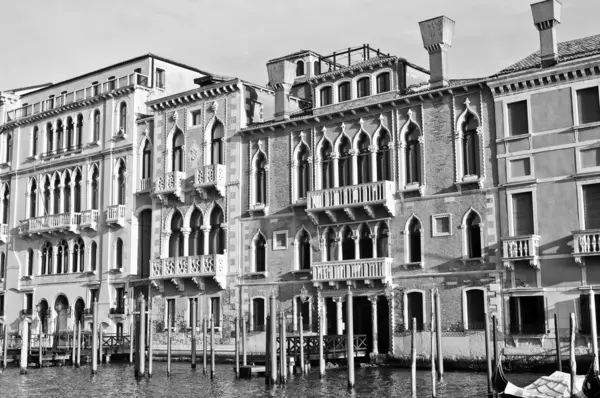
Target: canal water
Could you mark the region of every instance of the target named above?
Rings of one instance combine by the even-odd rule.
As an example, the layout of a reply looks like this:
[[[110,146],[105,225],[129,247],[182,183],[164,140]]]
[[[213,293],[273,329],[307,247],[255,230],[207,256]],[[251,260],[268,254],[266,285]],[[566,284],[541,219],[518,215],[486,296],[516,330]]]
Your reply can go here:
[[[133,374],[134,367],[123,364],[112,364],[99,366],[97,375],[91,376],[89,367],[85,366],[77,369],[70,366],[30,369],[28,375],[19,375],[19,368],[10,368],[0,375],[0,397],[118,397],[122,396],[151,397],[341,397],[410,397],[410,371],[405,369],[385,368],[356,368],[356,383],[354,391],[347,391],[347,373],[343,370],[328,370],[325,379],[319,379],[318,370],[306,375],[292,375],[286,386],[277,386],[271,389],[265,387],[264,378],[255,378],[251,380],[235,380],[232,365],[218,365],[215,370],[215,379],[211,381],[209,376],[202,373],[202,369],[190,370],[190,363],[172,363],[172,377],[166,377],[166,362],[155,362],[153,378],[136,381]],[[487,396],[486,378],[484,373],[448,372],[444,378],[444,384],[438,386],[438,397],[478,398]],[[431,397],[430,371],[418,371],[417,376],[418,397]],[[534,374],[510,374],[509,378],[516,384],[524,386],[541,376]]]

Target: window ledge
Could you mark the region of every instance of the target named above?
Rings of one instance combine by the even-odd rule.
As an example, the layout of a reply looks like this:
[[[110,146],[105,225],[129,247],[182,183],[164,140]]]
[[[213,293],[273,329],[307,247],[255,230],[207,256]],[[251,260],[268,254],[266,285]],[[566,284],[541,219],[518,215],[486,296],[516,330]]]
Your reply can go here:
[[[414,268],[420,269],[424,269],[424,261],[419,261],[421,262],[408,262],[403,264],[404,268],[407,269],[416,269]]]
[[[3,168],[7,168],[11,166],[11,162],[0,162],[0,169]]]
[[[256,276],[261,277],[261,276],[266,278],[267,276],[268,278],[268,272],[266,271],[264,272],[248,272],[243,275],[250,276]]]
[[[484,262],[484,258],[482,257],[473,258],[465,256],[463,256],[461,260],[463,263],[464,264],[468,263],[469,262],[477,262],[481,264],[485,263]]]
[[[401,193],[404,193],[417,192],[422,196],[424,195],[425,185],[422,184],[417,182],[416,182],[405,185],[403,189],[401,189],[397,190]]]
[[[527,134],[513,135],[510,136],[499,138],[495,141],[498,143],[500,143],[509,141],[513,141],[523,139],[528,139],[533,135],[530,133],[525,133]]]
[[[293,207],[306,207],[307,205],[307,199],[305,198],[298,198],[300,199],[296,199],[292,204]]]
[[[600,126],[600,121],[596,121],[598,122],[590,122],[590,123],[574,125],[573,128],[576,129],[583,129],[592,128]]]
[[[38,160],[39,156],[37,155],[33,155],[29,156],[25,159],[31,161]]]
[[[122,268],[113,268],[108,271],[111,273],[121,273],[123,272]]]
[[[25,281],[30,281],[34,278],[31,276],[22,276],[20,279],[20,280]]]
[[[514,181],[510,181],[503,184],[499,184],[499,187],[503,188],[507,188],[526,185],[531,185],[536,184],[538,183],[538,179],[534,178],[528,178],[530,179],[526,179]]]
[[[585,171],[580,171],[572,175],[572,178],[578,179],[583,178],[600,176],[600,168],[599,168],[595,170]]]
[[[294,274],[311,274],[312,272],[312,270],[310,269],[301,269],[297,270],[292,270],[291,273]]]
[[[113,135],[112,140],[114,141],[118,141],[123,140],[127,138],[127,134],[124,132],[122,128],[121,128]]]
[[[100,141],[98,140],[90,142],[87,145],[88,149],[90,147],[95,147],[100,145]]]
[[[86,271],[85,274],[90,275],[96,275],[96,271],[94,270],[90,271]]]

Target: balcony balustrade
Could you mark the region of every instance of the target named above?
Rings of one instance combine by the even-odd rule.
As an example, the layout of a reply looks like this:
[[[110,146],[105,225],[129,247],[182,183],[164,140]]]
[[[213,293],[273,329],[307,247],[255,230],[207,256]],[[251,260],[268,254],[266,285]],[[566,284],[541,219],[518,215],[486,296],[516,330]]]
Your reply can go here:
[[[123,227],[125,224],[125,205],[112,205],[107,208],[106,217],[106,223],[110,226],[118,226]]]
[[[152,179],[150,178],[143,178],[145,179],[140,179],[138,185],[138,193],[142,193],[149,192],[152,190]]]
[[[174,171],[165,173],[164,177],[159,177],[157,181],[155,181],[154,192],[155,195],[160,196],[170,194],[174,195],[181,199],[183,194],[183,188],[185,177],[185,173],[178,171]]]
[[[83,228],[87,228],[93,230],[97,230],[98,219],[99,217],[99,211],[97,210],[86,210],[81,213],[81,222],[80,227]]]
[[[194,278],[194,282],[200,285],[199,277],[212,277],[223,287],[225,283],[225,277],[226,255],[222,254],[211,254],[206,255],[175,257],[151,260],[150,269],[151,270],[150,279],[155,280],[170,279],[179,287],[183,287],[180,278]]]
[[[395,187],[394,182],[390,181],[379,181],[375,182],[313,191],[308,192],[307,205],[307,212],[314,220],[318,212],[324,212],[334,222],[339,222],[339,215],[334,211],[342,209],[351,220],[356,220],[355,208],[363,208],[370,218],[375,218],[377,208],[381,206],[391,215],[395,215],[394,195]]]
[[[148,76],[138,73],[133,73],[104,83],[86,87],[72,92],[58,95],[53,98],[12,110],[7,112],[7,122],[11,122],[20,119],[71,104],[79,101],[88,100],[99,95],[108,93],[114,90],[136,85],[144,87],[149,87],[149,81]]]
[[[347,260],[316,263],[312,264],[312,274],[313,284],[318,285],[324,283],[334,284],[340,282],[345,282],[350,283],[356,281],[362,281],[369,285],[374,280],[380,280],[385,284],[390,283],[392,279],[391,267],[394,259],[388,257],[380,258]]]
[[[8,225],[6,224],[0,224],[0,242],[5,243],[7,242],[8,236]]]
[[[590,230],[574,231],[573,234],[573,254],[577,263],[583,266],[583,258],[587,256],[595,256],[600,255],[600,229],[588,229]]]
[[[225,173],[225,165],[217,164],[213,164],[200,167],[196,172],[195,177],[194,186],[199,192],[206,189],[206,188],[215,187],[219,194],[223,197],[226,180]]]
[[[63,213],[59,214],[49,215],[31,218],[20,222],[20,229],[19,233],[22,235],[29,235],[47,233],[77,233],[81,220],[81,213]]]
[[[523,235],[525,236],[507,237],[502,239],[503,250],[502,255],[502,260],[506,267],[511,267],[512,261],[528,260],[533,268],[539,268],[539,247],[540,237],[537,235]]]

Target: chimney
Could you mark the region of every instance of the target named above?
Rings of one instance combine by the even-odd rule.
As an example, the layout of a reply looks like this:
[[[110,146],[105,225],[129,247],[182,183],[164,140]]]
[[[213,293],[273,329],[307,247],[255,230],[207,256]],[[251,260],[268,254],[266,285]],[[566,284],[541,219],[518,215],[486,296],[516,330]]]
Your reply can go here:
[[[556,64],[558,60],[558,56],[556,34],[556,26],[560,24],[562,4],[556,0],[547,0],[532,4],[531,7],[534,23],[540,34],[540,55],[542,68],[550,67]]]
[[[289,120],[291,111],[289,98],[290,94],[290,90],[295,80],[295,63],[288,60],[275,60],[267,64],[269,79],[269,84],[275,91],[275,108],[274,112],[275,120]]]
[[[455,22],[446,16],[441,16],[420,22],[419,22],[424,48],[429,52],[430,70],[430,85],[433,89],[449,85],[448,84],[447,51],[451,47],[453,34],[454,30]]]

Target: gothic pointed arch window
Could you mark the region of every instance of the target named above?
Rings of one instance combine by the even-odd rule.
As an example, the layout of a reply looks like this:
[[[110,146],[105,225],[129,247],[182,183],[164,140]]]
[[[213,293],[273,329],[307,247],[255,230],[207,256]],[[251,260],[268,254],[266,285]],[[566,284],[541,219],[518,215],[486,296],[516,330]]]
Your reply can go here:
[[[53,258],[52,247],[50,243],[46,241],[42,247],[41,252],[41,275],[48,275],[53,273]]]
[[[255,176],[255,200],[256,204],[266,204],[267,197],[267,168],[266,170],[267,162],[264,153],[260,152],[257,155],[255,162],[256,175]]]
[[[221,122],[216,121],[212,128],[211,137],[211,146],[212,164],[224,164],[224,128]]]
[[[71,206],[71,197],[72,193],[71,188],[71,177],[68,171],[67,171],[64,179],[63,198],[63,209],[65,213],[68,213],[72,211]]]
[[[296,247],[297,265],[297,269],[302,270],[309,270],[311,267],[311,259],[312,253],[310,241],[310,236],[306,230],[302,229],[299,233],[296,239]]]
[[[407,254],[409,263],[418,263],[422,262],[422,229],[420,221],[416,217],[412,217],[408,223],[406,231],[407,239]]]
[[[92,137],[92,141],[95,142],[99,141],[100,133],[100,129],[101,115],[99,110],[95,110],[93,114],[93,118]]]
[[[54,149],[54,134],[53,127],[51,123],[47,123],[46,128],[46,152],[47,154],[51,153]]]
[[[189,246],[190,250],[190,255],[204,255],[204,233],[202,229],[203,223],[203,218],[202,213],[199,209],[195,208],[191,215],[190,224],[191,229]]]
[[[75,133],[73,119],[69,116],[66,120],[66,138],[67,144],[66,146],[67,150],[72,150],[74,146],[75,142]]]
[[[335,261],[337,258],[337,251],[336,253],[337,245],[337,240],[336,235],[334,230],[330,226],[324,233],[324,248],[325,256],[324,261]]]
[[[219,207],[215,207],[212,211],[210,221],[210,233],[209,237],[210,243],[210,254],[224,254],[225,250],[225,229],[223,228],[224,218],[223,210]]]
[[[119,129],[121,134],[126,134],[127,120],[127,106],[126,102],[122,102],[119,107]]]
[[[178,129],[173,136],[173,141],[172,164],[172,171],[178,171],[180,172],[184,171],[184,155],[183,151],[184,143],[184,136],[182,132]]]
[[[60,214],[60,199],[61,201],[60,192],[60,176],[57,174],[54,175],[53,194],[53,199],[54,205],[52,214]]]
[[[92,241],[91,246],[91,253],[90,258],[91,256],[90,263],[90,271],[95,272],[97,268],[97,243],[94,241]]]
[[[44,207],[43,211],[43,215],[47,215],[51,214],[52,209],[50,208],[52,191],[51,188],[51,184],[50,179],[51,178],[47,177],[44,179],[43,194],[43,203]]]
[[[57,122],[56,133],[56,146],[57,150],[62,150],[64,147],[64,134],[63,124],[62,120],[59,119]]]
[[[389,257],[389,231],[387,223],[381,220],[377,227],[377,250],[376,257]]]
[[[393,181],[392,172],[391,145],[389,132],[385,129],[382,129],[377,139],[377,181]]]
[[[6,144],[5,161],[9,164],[12,160],[12,155],[13,145],[12,134],[7,132],[6,137]]]
[[[352,173],[351,166],[352,160],[351,149],[351,145],[350,141],[347,136],[344,135],[341,139],[339,146],[339,151],[338,172],[339,170],[338,180],[339,186],[348,186],[352,184]]]
[[[481,219],[477,213],[473,210],[471,210],[466,217],[463,227],[464,239],[464,249],[463,253],[467,259],[478,259],[482,257],[482,236]]]
[[[122,269],[123,267],[123,240],[119,237],[116,242],[115,259],[116,268],[118,269]]]
[[[296,162],[297,160],[297,199],[303,199],[307,197],[307,194],[310,188],[310,175],[309,152],[307,146],[303,144],[298,152]]]
[[[358,184],[361,184],[371,182],[371,157],[369,149],[369,138],[366,133],[362,132],[360,136],[358,142],[358,150],[357,159],[358,171],[357,175],[358,179]]]
[[[419,141],[420,131],[416,124],[411,123],[405,133],[405,181],[407,185],[409,184],[416,183],[421,184],[421,164],[420,166],[422,155]]]
[[[85,246],[83,240],[80,238],[74,242],[72,256],[72,272],[84,272],[84,260]]]
[[[126,171],[127,173],[126,167],[124,161],[119,161],[118,165],[117,176],[117,205],[124,205],[126,202]]]
[[[342,260],[352,260],[356,259],[356,250],[354,237],[354,233],[351,228],[345,227],[342,233],[341,241],[342,249]]]
[[[479,147],[477,130],[479,126],[476,118],[472,113],[468,112],[462,125],[462,138],[463,172],[463,176],[479,176]]]
[[[321,163],[321,188],[323,189],[334,188],[334,171],[332,153],[332,148],[330,142],[326,140],[324,141],[320,151]]]
[[[80,171],[76,171],[74,180],[73,193],[74,212],[81,212],[82,192],[81,186],[82,184],[81,173]]]
[[[32,178],[29,193],[29,217],[31,218],[36,217],[38,212],[37,205],[37,199],[38,191],[37,182],[35,178]]]
[[[169,257],[180,257],[184,255],[183,251],[184,245],[184,238],[182,229],[183,227],[183,218],[180,212],[177,209],[171,220],[171,227],[170,225],[171,234],[169,240]]]
[[[34,262],[34,253],[33,249],[29,248],[27,252],[27,263],[26,276],[33,276]]]
[[[56,267],[56,274],[68,273],[68,257],[69,253],[68,246],[67,242],[65,240],[61,240],[57,247],[57,254],[56,258],[57,262]]]
[[[144,145],[142,155],[142,179],[148,179],[152,177],[152,148],[149,140],[146,138]]]
[[[254,238],[253,243],[254,268],[253,271],[256,272],[266,272],[266,240],[262,233],[258,233],[256,237]]]
[[[91,178],[91,209],[98,210],[99,208],[99,189],[100,185],[99,178],[99,171],[97,166],[94,166]]]
[[[371,237],[371,232],[367,225],[363,224],[360,229],[359,240],[359,255],[361,259],[373,258],[373,241]]]
[[[75,131],[76,129],[74,147],[77,148],[81,148],[82,142],[83,136],[82,138],[83,130],[83,116],[82,114],[78,114],[76,118],[76,122]]]
[[[8,184],[5,184],[4,189],[4,191],[1,198],[1,205],[0,224],[8,224],[8,220],[10,205],[10,188]]]
[[[31,147],[32,153],[31,151],[32,156],[36,156],[38,155],[39,145],[39,129],[36,125],[33,130],[32,141],[32,149]]]

